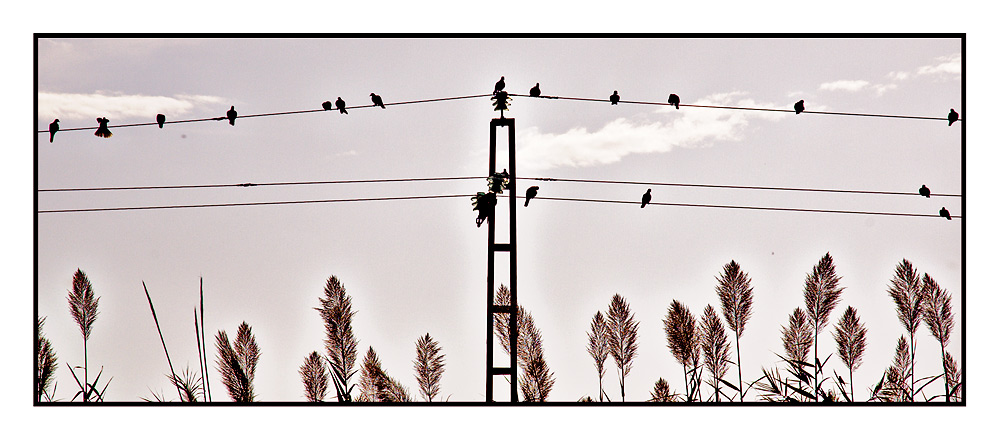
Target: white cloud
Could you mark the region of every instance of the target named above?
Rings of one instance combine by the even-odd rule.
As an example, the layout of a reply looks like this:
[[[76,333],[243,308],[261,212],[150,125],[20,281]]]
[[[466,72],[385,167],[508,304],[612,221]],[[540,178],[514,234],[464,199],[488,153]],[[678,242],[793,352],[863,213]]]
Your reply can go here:
[[[910,76],[910,72],[900,71],[893,71],[886,75],[890,80],[895,81],[900,81],[908,79]]]
[[[614,163],[631,154],[668,152],[677,147],[693,148],[709,146],[716,142],[740,140],[751,118],[774,120],[786,117],[788,113],[694,108],[677,110],[673,108],[664,107],[654,113],[668,115],[663,121],[638,122],[619,117],[593,133],[582,127],[577,127],[560,134],[541,133],[537,127],[531,127],[518,133],[518,158],[526,169],[542,170],[565,166],[582,167]],[[738,99],[745,92],[734,92],[714,95],[692,102],[699,105],[717,105],[760,108],[776,108],[775,104],[759,104],[750,99]],[[779,108],[792,108],[790,104]]]
[[[961,55],[957,53],[947,56],[938,57],[934,60],[938,63],[924,66],[917,69],[917,74],[921,75],[938,74],[950,75],[957,76],[961,74]]]
[[[864,80],[839,80],[837,81],[823,83],[819,86],[820,90],[833,91],[842,90],[852,92],[857,92],[867,87],[870,83]]]
[[[105,117],[112,119],[121,119],[131,117],[139,117],[151,119],[158,113],[162,113],[171,118],[189,113],[197,107],[216,106],[223,101],[218,97],[202,95],[177,95],[173,97],[159,96],[111,94],[103,92],[87,94],[38,92],[38,114],[41,119],[59,118],[63,120],[86,119]]]

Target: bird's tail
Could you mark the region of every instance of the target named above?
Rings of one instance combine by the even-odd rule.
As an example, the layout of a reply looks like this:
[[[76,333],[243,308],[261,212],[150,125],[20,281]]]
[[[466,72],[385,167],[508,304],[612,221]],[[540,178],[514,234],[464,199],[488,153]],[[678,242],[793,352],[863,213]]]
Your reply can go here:
[[[163,127],[163,123],[161,122],[162,123],[158,123],[160,129],[164,128]]]
[[[231,126],[234,126],[235,124],[235,120],[233,119],[232,118],[229,122]]]
[[[526,199],[525,202],[524,206],[527,207],[530,200],[531,199]]]
[[[949,126],[950,126],[956,121],[949,121]]]
[[[340,113],[343,114],[347,114],[349,113],[345,110],[347,109],[340,109]]]
[[[54,134],[56,133],[50,133],[50,143],[52,143],[54,138]]]

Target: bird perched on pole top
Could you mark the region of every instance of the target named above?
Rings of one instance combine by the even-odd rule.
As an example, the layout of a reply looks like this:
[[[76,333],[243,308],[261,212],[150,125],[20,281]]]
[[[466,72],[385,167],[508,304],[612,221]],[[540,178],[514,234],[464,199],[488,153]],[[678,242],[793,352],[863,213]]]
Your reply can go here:
[[[162,129],[164,124],[166,120],[165,115],[161,114],[157,114],[156,119],[156,121],[160,129],[161,128]]]
[[[59,130],[59,119],[56,119],[51,123],[49,125],[50,143],[52,143],[54,138],[55,133]]]
[[[493,94],[494,93],[495,94],[501,91],[505,88],[504,76],[501,76],[500,80],[496,82],[494,90]]]
[[[230,110],[228,111],[226,116],[228,119],[231,126],[235,126],[235,120],[237,117],[237,113],[235,110],[234,106],[231,106]]]
[[[106,138],[112,137],[112,134],[107,125],[110,120],[104,117],[96,118],[99,124],[99,128],[95,132],[95,136]]]
[[[929,188],[925,186],[927,185],[922,185],[920,189],[919,190],[919,194],[924,197],[929,198],[931,194]]]
[[[610,101],[612,105],[617,105],[620,99],[620,97],[616,89],[610,97]]]
[[[644,208],[645,206],[651,202],[651,189],[647,189],[647,190],[643,196],[642,195],[642,200],[640,208]]]
[[[800,100],[794,104],[794,109],[796,114],[800,114],[801,113],[805,110],[804,101],[805,100]]]
[[[532,97],[539,97],[540,95],[540,90],[539,83],[536,83],[536,85],[530,89],[529,94]]]
[[[326,101],[322,103],[322,107],[324,111],[327,111],[332,110],[332,104],[330,101]]]
[[[340,112],[342,114],[349,114],[346,110],[346,104],[344,100],[340,97],[339,96],[335,102],[335,104],[337,108]]]
[[[378,106],[384,109],[385,109],[385,107],[382,100],[380,96],[372,92],[370,95],[373,103],[373,106]]]
[[[676,106],[675,107],[675,109],[679,109],[680,99],[678,95],[674,94],[670,94],[668,98],[668,104]]]
[[[950,126],[959,119],[959,114],[952,108],[949,113],[948,117],[949,125]]]
[[[537,186],[532,186],[527,189],[526,194],[526,198],[524,206],[527,207],[531,199],[537,196],[537,192],[540,188]]]
[[[952,219],[950,214],[948,210],[944,207],[943,206],[939,212],[940,217],[944,217],[948,220],[950,220]]]

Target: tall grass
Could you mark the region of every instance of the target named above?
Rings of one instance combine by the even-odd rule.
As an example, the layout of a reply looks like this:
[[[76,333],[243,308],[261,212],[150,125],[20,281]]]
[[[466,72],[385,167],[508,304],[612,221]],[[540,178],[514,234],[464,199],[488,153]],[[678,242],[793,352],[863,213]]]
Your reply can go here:
[[[837,345],[839,357],[849,370],[850,401],[855,401],[854,388],[853,373],[860,365],[867,344],[866,335],[867,331],[858,317],[856,309],[849,306],[835,328],[835,341]]]
[[[434,397],[440,393],[440,383],[444,370],[445,361],[439,344],[430,337],[429,332],[416,340],[416,357],[414,361],[414,369],[421,396],[428,402],[433,401]]]
[[[92,285],[84,272],[78,268],[73,277],[72,288],[69,292],[68,301],[71,314],[78,326],[83,337],[84,357],[84,379],[82,385],[71,367],[69,368],[81,390],[73,397],[82,396],[84,402],[89,402],[95,395],[98,400],[103,400],[103,391],[98,392],[96,388],[100,373],[92,385],[89,381],[89,370],[87,344],[98,314],[99,297],[95,296]]]
[[[696,370],[699,356],[700,340],[696,321],[693,315],[687,307],[676,300],[673,300],[666,317],[663,321],[664,329],[668,345],[674,357],[683,366],[686,396],[687,401],[694,401],[697,395],[696,386]]]
[[[707,305],[703,312],[699,329],[701,349],[705,356],[705,365],[712,377],[713,396],[716,402],[720,401],[720,394],[724,395],[720,390],[720,383],[726,383],[724,377],[729,368],[730,360],[730,345],[727,339],[724,325],[711,305]]]
[[[638,323],[635,319],[626,300],[621,295],[616,293],[612,298],[607,312],[608,322],[608,331],[609,353],[615,361],[618,371],[622,400],[625,401],[625,378],[630,372],[638,349]]]
[[[819,402],[821,387],[820,373],[823,363],[819,359],[819,351],[818,346],[819,334],[828,323],[830,315],[839,301],[843,288],[839,286],[840,277],[836,275],[835,266],[829,253],[826,253],[814,267],[806,279],[803,290],[803,294],[806,307],[806,312],[813,330],[813,347],[815,356],[814,373],[814,380],[815,400]]]
[[[326,333],[325,345],[327,353],[327,357],[337,394],[338,402],[350,401],[353,387],[349,382],[356,372],[354,368],[357,354],[357,341],[352,328],[352,320],[355,313],[352,309],[351,298],[344,287],[336,276],[329,276],[324,291],[324,296],[320,298],[321,307],[316,309],[323,320]]]
[[[915,334],[921,322],[923,308],[924,293],[917,271],[909,261],[904,259],[896,267],[895,274],[887,291],[896,305],[897,316],[909,335],[908,353],[910,357],[907,365],[911,368],[909,378],[911,382],[908,390],[915,390],[915,357],[916,345]],[[914,396],[910,394],[911,401]]]
[[[51,343],[45,336],[43,332],[45,317],[41,317],[36,320],[36,383],[35,402],[41,402],[43,398],[47,401],[52,401],[55,390],[55,386],[50,394],[48,386],[53,385],[55,372],[58,367],[58,358]]]
[[[736,335],[737,368],[738,374],[738,385],[741,403],[744,398],[740,349],[739,341],[752,312],[753,294],[749,276],[741,270],[739,264],[732,260],[724,266],[723,271],[716,279],[717,283],[716,292],[720,301],[724,318],[729,327]]]
[[[951,332],[954,327],[954,317],[951,310],[951,295],[944,289],[931,277],[925,273],[922,280],[923,312],[924,320],[933,337],[938,341],[941,349],[942,366],[945,376],[945,395],[946,401],[950,402],[952,397],[952,389],[957,385],[948,374],[946,347],[950,339]]]
[[[523,380],[519,381],[519,387],[524,401],[545,402],[555,383],[555,375],[550,370],[545,359],[540,330],[536,326],[532,317],[523,306],[519,305],[515,311],[518,331],[517,338],[517,363],[523,372]],[[504,351],[509,355],[511,354],[509,328],[505,320],[494,320],[494,333],[499,340]],[[509,289],[502,284],[495,294],[495,303],[502,306],[511,304],[511,297]]]
[[[661,377],[654,383],[654,387],[650,394],[652,395],[648,401],[651,402],[673,402],[676,398],[676,394],[671,391],[669,384],[666,380]]]
[[[300,368],[299,372],[305,391],[305,396],[309,402],[320,402],[324,400],[328,385],[328,380],[325,367],[322,359],[317,351],[313,351],[310,355],[306,356],[303,364]]]
[[[413,399],[405,387],[386,373],[382,368],[381,363],[373,348],[370,346],[362,363],[359,384],[360,393],[358,400],[364,402],[409,402]]]
[[[238,328],[236,340],[232,346],[225,331],[221,329],[216,336],[217,360],[217,367],[223,382],[233,401],[242,403],[251,402],[256,398],[253,388],[253,381],[258,360],[260,356],[260,351],[253,336],[251,326],[244,321]]]
[[[604,365],[610,350],[609,343],[609,329],[602,313],[596,312],[591,321],[590,330],[588,334],[588,342],[587,351],[594,361],[598,373],[599,381],[599,401],[603,403],[605,394],[603,386]]]

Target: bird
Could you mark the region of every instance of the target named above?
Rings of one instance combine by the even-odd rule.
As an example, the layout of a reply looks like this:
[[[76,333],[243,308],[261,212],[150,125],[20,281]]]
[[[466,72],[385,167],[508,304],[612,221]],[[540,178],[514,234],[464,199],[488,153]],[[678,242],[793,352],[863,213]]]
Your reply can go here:
[[[529,202],[532,198],[536,197],[539,187],[537,186],[532,186],[527,189],[526,194],[526,198],[524,206],[527,207]]]
[[[374,106],[379,106],[384,109],[385,109],[385,107],[381,98],[379,95],[372,93],[370,95]]]
[[[340,97],[338,97],[335,103],[336,107],[337,107],[341,114],[349,114],[346,110],[346,104],[344,100]]]
[[[324,111],[328,111],[332,109],[332,104],[330,101],[326,101],[322,103],[322,107]]]
[[[96,119],[99,124],[100,124],[98,129],[95,132],[95,136],[106,138],[112,137],[112,134],[107,125],[109,121],[109,119],[102,117]]]
[[[948,210],[944,207],[943,206],[939,212],[940,217],[944,217],[949,220],[951,220],[952,219],[950,214]]]
[[[540,95],[540,90],[539,83],[536,83],[536,85],[530,89],[529,93],[531,97],[539,97]]]
[[[640,208],[644,208],[646,205],[650,203],[651,199],[651,189],[647,189],[646,193],[642,196],[642,202]]]
[[[930,192],[929,188],[925,187],[927,186],[923,184],[919,190],[919,194],[924,197],[929,198],[930,196]]]
[[[56,119],[51,123],[49,125],[50,143],[52,143],[54,138],[55,133],[59,130],[59,119]]]
[[[804,101],[805,100],[800,100],[794,104],[794,109],[797,115],[798,114],[799,114],[805,110]]]
[[[166,120],[165,115],[161,114],[157,114],[156,119],[158,126],[162,129],[164,124]]]
[[[680,99],[678,95],[674,94],[670,94],[668,98],[668,104],[670,105],[674,105],[675,109],[679,109]]]
[[[500,91],[502,91],[505,87],[504,77],[502,75],[500,79],[495,85],[494,91],[494,95],[495,94]]]
[[[959,114],[952,108],[949,113],[948,117],[949,125],[950,126],[959,119]]]
[[[231,126],[235,126],[235,120],[237,117],[237,113],[233,105],[227,113],[227,117]]]
[[[620,99],[620,97],[616,89],[613,94],[610,97],[610,101],[612,105],[617,105]]]

